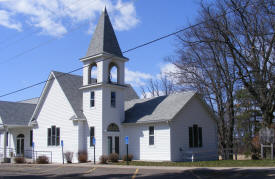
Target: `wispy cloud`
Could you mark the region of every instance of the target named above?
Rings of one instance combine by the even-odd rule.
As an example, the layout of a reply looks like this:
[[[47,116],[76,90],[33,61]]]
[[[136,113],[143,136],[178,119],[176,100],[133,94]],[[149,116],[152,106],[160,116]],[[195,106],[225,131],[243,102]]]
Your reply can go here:
[[[15,29],[19,31],[21,31],[21,27],[22,27],[20,23],[19,22],[15,22],[12,18],[12,17],[14,14],[7,11],[1,10],[0,11],[0,25],[8,28]]]
[[[137,71],[132,71],[126,68],[125,71],[125,81],[126,83],[130,83],[133,87],[138,87],[146,85],[146,81],[147,81],[152,78],[154,77],[150,74]]]
[[[113,0],[49,0],[8,0],[0,0],[0,6],[2,10],[0,12],[0,25],[12,29],[21,30],[23,25],[29,25],[41,29],[42,33],[55,36],[61,36],[65,34],[68,30],[68,26],[74,26],[80,23],[85,21],[89,21],[90,25],[89,32],[94,29],[96,18],[102,11],[104,8],[106,6],[114,24],[114,28],[117,30],[127,30],[132,28],[136,26],[140,21],[137,19],[135,7],[133,2],[126,2],[119,0],[111,1]]]

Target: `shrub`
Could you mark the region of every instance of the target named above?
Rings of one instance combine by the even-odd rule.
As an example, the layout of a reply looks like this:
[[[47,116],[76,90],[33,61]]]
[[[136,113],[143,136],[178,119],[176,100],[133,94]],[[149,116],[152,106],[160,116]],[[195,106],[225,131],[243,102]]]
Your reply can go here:
[[[40,156],[36,159],[36,163],[41,164],[48,164],[49,162],[49,160],[47,156]]]
[[[119,157],[118,154],[114,153],[110,153],[112,154],[109,154],[108,159],[110,162],[118,162]]]
[[[15,157],[14,160],[15,163],[20,164],[22,163],[26,163],[26,161],[24,157]]]
[[[67,162],[68,163],[72,163],[73,156],[73,152],[66,152],[64,155]]]
[[[104,155],[102,155],[102,157],[101,155],[99,159],[101,164],[107,164],[108,158],[108,156]]]
[[[128,161],[132,161],[133,157],[133,155],[132,154],[128,154]],[[127,155],[124,155],[123,157],[123,161],[127,161]]]
[[[79,163],[86,163],[88,159],[88,155],[86,151],[82,151],[78,152],[78,159]]]

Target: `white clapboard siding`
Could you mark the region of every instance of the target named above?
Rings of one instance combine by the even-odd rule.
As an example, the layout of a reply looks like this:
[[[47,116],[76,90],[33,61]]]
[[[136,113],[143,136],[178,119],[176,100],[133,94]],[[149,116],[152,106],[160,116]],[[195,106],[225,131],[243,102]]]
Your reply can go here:
[[[90,160],[93,159],[93,152],[94,148],[90,146],[90,127],[95,127],[96,147],[96,160],[98,161],[100,156],[102,155],[102,90],[99,88],[91,90],[85,90],[83,92],[83,111],[85,116],[87,120],[86,126],[84,128],[83,126],[86,136],[86,137],[82,139],[83,140],[83,145],[87,145],[88,156]],[[95,93],[95,107],[90,108],[90,92],[92,91],[96,92]]]
[[[193,97],[191,100],[171,122],[171,157],[172,161],[180,161],[184,160],[184,157],[189,156],[185,153],[195,152],[199,152],[202,160],[205,159],[207,160],[216,159],[218,150],[217,133],[217,129],[216,124],[209,112],[208,112],[206,107],[197,97]],[[192,127],[194,123],[195,124],[202,128],[202,132],[203,144],[202,148],[189,148],[189,132],[188,127]],[[182,149],[182,151],[179,150]]]
[[[170,155],[170,128],[168,124],[166,123],[158,123],[154,124],[143,125],[141,124],[135,125],[124,125],[124,134],[123,141],[125,136],[129,136],[129,154],[133,154],[134,158],[134,160],[143,160],[164,161],[169,161],[171,160]],[[155,132],[154,130],[155,134],[154,136],[155,144],[153,145],[149,145],[149,126],[154,126]],[[124,155],[125,153],[126,155],[125,143],[123,142],[124,143],[122,147]]]
[[[4,131],[0,131],[0,150],[4,150],[1,148],[4,148]]]
[[[71,106],[68,101],[60,86],[56,80],[54,80],[46,97],[43,105],[38,115],[37,119],[38,127],[33,129],[33,139],[35,143],[35,150],[40,151],[52,151],[52,162],[62,162],[62,153],[61,146],[47,146],[47,129],[54,125],[60,128],[60,140],[64,140],[64,152],[69,151],[74,152],[74,162],[77,162],[78,142],[78,122],[74,122],[70,119],[75,115]]]

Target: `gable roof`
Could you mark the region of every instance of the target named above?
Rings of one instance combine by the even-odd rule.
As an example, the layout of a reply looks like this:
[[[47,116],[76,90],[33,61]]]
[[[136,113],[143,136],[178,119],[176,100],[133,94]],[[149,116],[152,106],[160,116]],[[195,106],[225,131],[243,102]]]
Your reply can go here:
[[[0,101],[0,118],[2,121],[4,125],[18,125],[27,126],[30,119],[34,111],[36,104],[22,103],[14,102]]]
[[[49,79],[47,83],[44,88],[34,113],[33,116],[34,118],[38,111],[42,106],[45,99],[44,93],[45,93],[49,90],[50,86],[48,83],[52,83],[53,81],[54,80],[50,80],[52,77],[57,80],[57,81],[69,102],[77,118],[84,119],[85,119],[85,114],[84,116],[82,108],[83,102],[83,94],[81,89],[80,91],[80,87],[82,87],[83,82],[83,78],[82,76],[65,73],[62,72],[52,71],[49,77]],[[138,96],[130,85],[126,85],[128,86],[127,90],[125,94],[125,101],[134,99],[138,98]],[[95,82],[95,78],[91,80]]]
[[[68,100],[68,101],[73,109],[78,119],[79,118],[85,118],[85,117],[82,110],[82,96],[83,94],[81,90],[79,90],[83,83],[83,77],[81,76],[64,73],[55,71],[52,72],[58,82]],[[96,81],[93,79],[92,79],[92,80]]]
[[[166,96],[161,96],[148,99],[141,99],[133,100],[126,102],[125,103],[125,119],[124,123],[150,123],[168,121],[172,120],[178,113],[191,99],[196,93],[192,91],[188,92],[184,92],[173,94]]]
[[[125,58],[123,56],[118,42],[114,31],[110,20],[107,12],[106,8],[105,8],[101,15],[97,25],[91,41],[87,52],[85,57],[94,56],[103,53],[107,53],[121,57]]]

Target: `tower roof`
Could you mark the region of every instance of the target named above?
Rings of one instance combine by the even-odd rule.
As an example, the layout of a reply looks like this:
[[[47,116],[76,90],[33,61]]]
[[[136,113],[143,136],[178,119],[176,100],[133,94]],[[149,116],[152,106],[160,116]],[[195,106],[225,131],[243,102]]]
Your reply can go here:
[[[121,50],[114,31],[110,20],[107,12],[106,8],[105,8],[101,15],[97,25],[91,41],[88,50],[86,54],[86,57],[92,56],[103,53],[107,53],[118,56],[119,57],[123,57]]]

